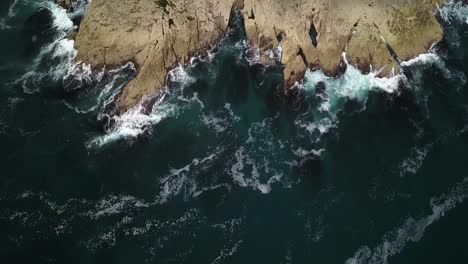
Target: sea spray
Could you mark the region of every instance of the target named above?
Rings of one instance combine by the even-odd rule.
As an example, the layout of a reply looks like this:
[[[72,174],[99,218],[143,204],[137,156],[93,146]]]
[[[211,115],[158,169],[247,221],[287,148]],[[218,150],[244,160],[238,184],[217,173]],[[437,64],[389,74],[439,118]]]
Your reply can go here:
[[[180,65],[168,73],[167,81],[172,89],[165,88],[159,91],[154,95],[157,99],[149,111],[144,100],[134,107],[123,113],[118,115],[113,115],[109,116],[105,111],[101,112],[100,116],[106,116],[108,120],[108,124],[105,135],[101,135],[91,140],[87,145],[88,148],[99,148],[113,142],[124,139],[132,141],[144,134],[151,134],[153,130],[153,126],[165,119],[171,117],[175,117],[183,109],[190,106],[193,103],[198,103],[203,109],[203,104],[198,98],[197,93],[192,93],[192,97],[187,97],[184,93],[184,89],[194,83],[195,79],[186,69],[184,65]]]
[[[79,114],[85,114],[93,112],[97,114],[97,119],[101,120],[105,118],[107,114],[106,112],[110,106],[115,100],[117,96],[121,91],[123,87],[131,77],[135,75],[136,70],[133,63],[130,62],[126,64],[111,70],[106,70],[104,69],[98,72],[93,72],[90,67],[90,66],[83,63],[75,64],[69,68],[69,72],[66,76],[67,81],[66,84],[72,84],[74,89],[82,89],[83,87],[92,86],[85,91],[81,91],[74,96],[70,96],[64,99],[65,105]],[[69,89],[65,85],[64,89],[69,93],[73,91]],[[69,78],[73,78],[71,83]]]
[[[38,8],[44,8],[50,11],[52,16],[52,30],[54,31],[53,38],[49,43],[42,47],[40,51],[35,57],[27,72],[15,81],[15,84],[21,85],[25,93],[34,93],[40,91],[41,84],[52,82],[56,83],[61,81],[63,77],[67,72],[76,54],[73,40],[63,39],[66,35],[73,27],[73,23],[67,16],[66,10],[50,2],[40,3]]]
[[[461,1],[457,1],[451,0],[446,3],[440,7],[438,9],[438,14],[442,21],[448,25],[457,24],[468,24],[468,6]]]
[[[381,78],[377,77],[378,71],[364,74],[353,66],[347,63],[346,54],[343,52],[343,60],[347,65],[346,70],[343,74],[336,77],[330,77],[325,75],[323,71],[319,70],[313,71],[308,70],[305,75],[303,84],[299,87],[304,90],[309,99],[315,100],[314,105],[310,107],[308,111],[300,116],[294,121],[297,127],[308,132],[313,137],[312,140],[317,141],[322,135],[327,133],[330,129],[338,127],[337,113],[341,111],[347,100],[354,100],[362,104],[364,109],[369,91],[383,91],[387,93],[397,93],[401,84],[406,82],[406,78],[402,75],[398,75],[388,78]]]
[[[110,143],[123,139],[132,140],[145,133],[151,133],[153,125],[157,124],[166,118],[177,113],[175,106],[171,104],[159,103],[153,107],[150,114],[146,114],[146,108],[140,104],[121,115],[115,115],[109,118],[112,123],[113,123],[106,132],[106,134],[93,139],[87,144],[88,148],[99,148]]]

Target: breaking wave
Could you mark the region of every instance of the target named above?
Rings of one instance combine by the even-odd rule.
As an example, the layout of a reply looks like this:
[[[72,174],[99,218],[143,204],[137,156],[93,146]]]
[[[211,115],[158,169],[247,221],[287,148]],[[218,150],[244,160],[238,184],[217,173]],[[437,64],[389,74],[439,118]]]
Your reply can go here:
[[[453,24],[468,24],[468,6],[461,1],[457,1],[451,0],[445,4],[441,7],[438,8],[439,14],[439,15],[444,22],[450,25]]]
[[[110,122],[113,122],[106,134],[93,139],[87,144],[87,148],[98,148],[119,140],[124,139],[132,140],[145,133],[152,131],[152,126],[157,124],[164,119],[174,115],[177,113],[177,109],[175,105],[163,102],[159,102],[153,106],[150,114],[147,114],[144,106],[140,104],[121,115],[115,115],[110,118]]]
[[[50,10],[53,18],[53,27],[56,32],[53,39],[50,43],[43,47],[32,63],[27,72],[14,82],[16,84],[22,86],[24,92],[29,94],[39,92],[42,83],[45,81],[60,82],[67,73],[70,67],[76,54],[73,40],[64,39],[65,35],[74,27],[73,23],[67,15],[66,10],[50,2],[40,3],[41,7]]]
[[[185,107],[193,102],[200,104],[203,109],[203,104],[198,98],[196,93],[193,93],[192,97],[186,97],[183,92],[185,87],[191,84],[196,80],[185,70],[184,66],[180,65],[173,70],[168,74],[168,79],[175,87],[170,90],[166,89],[158,92],[160,97],[156,103],[151,108],[149,112],[143,101],[136,106],[120,115],[107,116],[110,124],[105,135],[101,135],[91,140],[87,145],[88,148],[99,148],[108,144],[124,139],[129,140],[133,140],[144,134],[151,134],[153,130],[153,126],[170,117],[175,117]],[[101,115],[106,115],[104,111]]]
[[[321,71],[307,71],[304,82],[300,87],[305,93],[309,101],[314,101],[313,105],[293,122],[299,130],[305,131],[311,141],[304,145],[295,143],[289,140],[274,140],[272,123],[279,117],[267,118],[260,122],[253,122],[248,129],[248,139],[240,145],[224,167],[224,172],[231,177],[232,182],[218,182],[211,186],[202,185],[196,175],[217,158],[224,150],[211,154],[202,159],[196,159],[182,168],[172,170],[159,184],[161,189],[158,200],[162,203],[181,194],[186,199],[197,196],[201,191],[223,187],[230,190],[230,184],[259,191],[264,194],[270,193],[273,185],[279,184],[286,188],[298,180],[289,177],[291,168],[301,165],[302,161],[314,158],[319,158],[326,149],[320,137],[338,126],[337,116],[349,99],[359,102],[364,111],[368,94],[372,91],[391,93],[398,93],[403,84],[408,88],[408,79],[402,74],[387,78],[378,78],[379,71],[364,74],[351,65],[347,65],[346,71],[338,77],[328,77]],[[199,62],[196,58],[187,66],[180,65],[168,73],[168,85],[156,103],[149,109],[142,103],[120,115],[108,116],[108,129],[104,135],[99,135],[88,142],[87,147],[91,149],[99,149],[106,145],[122,140],[132,142],[142,135],[152,135],[157,124],[169,118],[176,118],[186,110],[197,111],[200,122],[220,136],[233,131],[242,118],[235,114],[227,102],[223,108],[213,112],[206,111],[205,106],[196,93],[187,88],[197,81],[192,72],[192,68]],[[414,59],[403,63],[404,69],[417,69],[421,70],[434,64],[449,77],[452,73],[445,67],[444,61],[434,54],[424,54]],[[421,165],[419,151],[415,150],[414,156],[401,163],[401,174],[412,173]],[[276,153],[289,153],[291,158],[279,164],[270,164],[269,160],[275,160]],[[106,115],[104,110],[100,115]]]
[[[328,133],[331,128],[337,127],[337,113],[341,111],[347,100],[354,100],[362,104],[364,110],[366,100],[370,91],[383,91],[387,93],[397,93],[401,83],[405,83],[407,78],[403,75],[398,75],[388,78],[378,78],[379,71],[365,74],[348,63],[345,72],[341,75],[337,77],[331,77],[327,76],[320,70],[312,71],[308,70],[305,75],[304,82],[300,87],[306,94],[310,98],[314,98],[315,105],[310,108],[308,112],[304,114],[295,121],[296,126],[312,135],[318,135],[317,141],[323,134]],[[347,64],[346,53],[343,53],[344,60]]]
[[[64,88],[70,92],[75,89],[79,89],[84,85],[89,84],[93,84],[94,86],[91,90],[80,94],[76,97],[64,99],[64,104],[69,108],[79,114],[84,114],[99,111],[98,119],[103,119],[103,114],[107,108],[115,99],[130,76],[136,72],[134,64],[130,62],[120,67],[107,71],[104,69],[96,74],[92,71],[90,66],[82,63],[74,64],[69,69],[65,78],[69,84],[74,89],[67,89],[67,84]]]

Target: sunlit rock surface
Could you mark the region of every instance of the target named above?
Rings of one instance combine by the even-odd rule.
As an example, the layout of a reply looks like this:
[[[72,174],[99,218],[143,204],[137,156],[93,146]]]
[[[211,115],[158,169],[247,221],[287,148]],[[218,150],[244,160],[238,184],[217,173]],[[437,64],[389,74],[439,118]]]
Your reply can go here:
[[[195,1],[178,0],[92,0],[77,37],[78,61],[89,63],[95,67],[123,64],[128,61],[135,61],[139,70],[138,76],[127,84],[117,101],[117,105],[120,110],[127,110],[145,98],[156,93],[164,84],[167,73],[177,63],[185,64],[192,55],[207,48],[218,41],[226,31],[233,10],[239,9],[243,17],[247,36],[252,49],[258,49],[260,53],[260,62],[264,64],[276,63],[271,58],[271,51],[280,45],[282,51],[281,62],[284,66],[284,80],[287,88],[302,79],[307,68],[321,68],[328,74],[336,74],[340,69],[344,51],[348,61],[363,71],[381,70],[380,76],[388,75],[398,67],[397,59],[406,60],[427,51],[433,43],[442,39],[443,32],[435,16],[438,4],[442,4],[443,0],[351,0],[347,1],[333,0],[204,0]],[[389,47],[395,51],[392,57]]]

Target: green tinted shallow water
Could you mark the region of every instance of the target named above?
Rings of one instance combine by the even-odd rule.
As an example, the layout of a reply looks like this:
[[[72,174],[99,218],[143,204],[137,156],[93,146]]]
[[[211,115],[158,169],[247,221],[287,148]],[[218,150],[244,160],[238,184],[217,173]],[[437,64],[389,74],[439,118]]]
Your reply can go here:
[[[464,7],[451,8],[451,25],[447,24],[447,39],[440,46],[439,56],[424,56],[406,68],[409,89],[395,89],[396,79],[379,81],[349,68],[343,77],[330,79],[317,72],[307,74],[304,86],[305,99],[301,103],[285,96],[281,89],[281,69],[264,70],[246,60],[242,31],[234,30],[211,55],[189,66],[172,71],[167,95],[148,116],[134,111],[113,119],[116,125],[103,132],[102,107],[133,73],[129,65],[78,92],[66,94],[60,80],[68,68],[70,42],[61,41],[58,33],[48,40],[54,48],[33,56],[26,56],[24,25],[27,18],[42,5],[58,12],[50,3],[19,0],[13,8],[15,15],[8,16],[11,3],[1,3],[1,16],[5,26],[0,29],[0,157],[2,168],[0,176],[0,251],[2,263],[344,263],[465,263],[468,259],[466,250],[468,181],[467,152],[468,96],[465,78],[468,69],[465,65],[467,40]],[[326,84],[326,92],[320,96],[315,90],[318,80]]]

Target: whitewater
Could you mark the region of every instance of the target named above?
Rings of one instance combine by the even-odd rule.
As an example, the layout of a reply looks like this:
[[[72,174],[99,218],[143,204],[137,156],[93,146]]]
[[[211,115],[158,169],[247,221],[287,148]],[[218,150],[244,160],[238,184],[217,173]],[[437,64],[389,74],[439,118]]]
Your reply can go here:
[[[462,263],[468,256],[462,251],[465,228],[468,188],[466,163],[468,107],[465,60],[467,47],[468,7],[461,2],[451,1],[440,7],[438,12],[446,34],[444,41],[433,46],[429,52],[402,63],[392,76],[379,79],[379,68],[365,74],[347,63],[346,53],[341,54],[347,70],[338,76],[329,77],[320,70],[308,70],[304,78],[288,91],[282,90],[281,66],[266,68],[259,64],[259,51],[251,48],[241,30],[231,29],[221,41],[205,53],[194,56],[187,65],[179,65],[169,72],[164,89],[124,113],[115,112],[115,101],[125,84],[135,76],[137,68],[133,63],[97,69],[76,60],[75,42],[65,37],[78,27],[75,21],[85,14],[88,1],[77,1],[72,13],[48,1],[14,0],[0,14],[0,34],[21,40],[23,23],[42,7],[50,11],[52,35],[33,57],[22,56],[22,49],[0,52],[10,63],[0,65],[0,138],[3,173],[0,177],[0,224],[7,262],[15,263],[48,260],[53,263],[78,259],[84,262],[123,263],[304,263],[312,261],[322,263],[435,263],[445,260]],[[274,60],[281,61],[282,46],[267,51]],[[426,252],[428,248],[441,248],[440,252]]]

